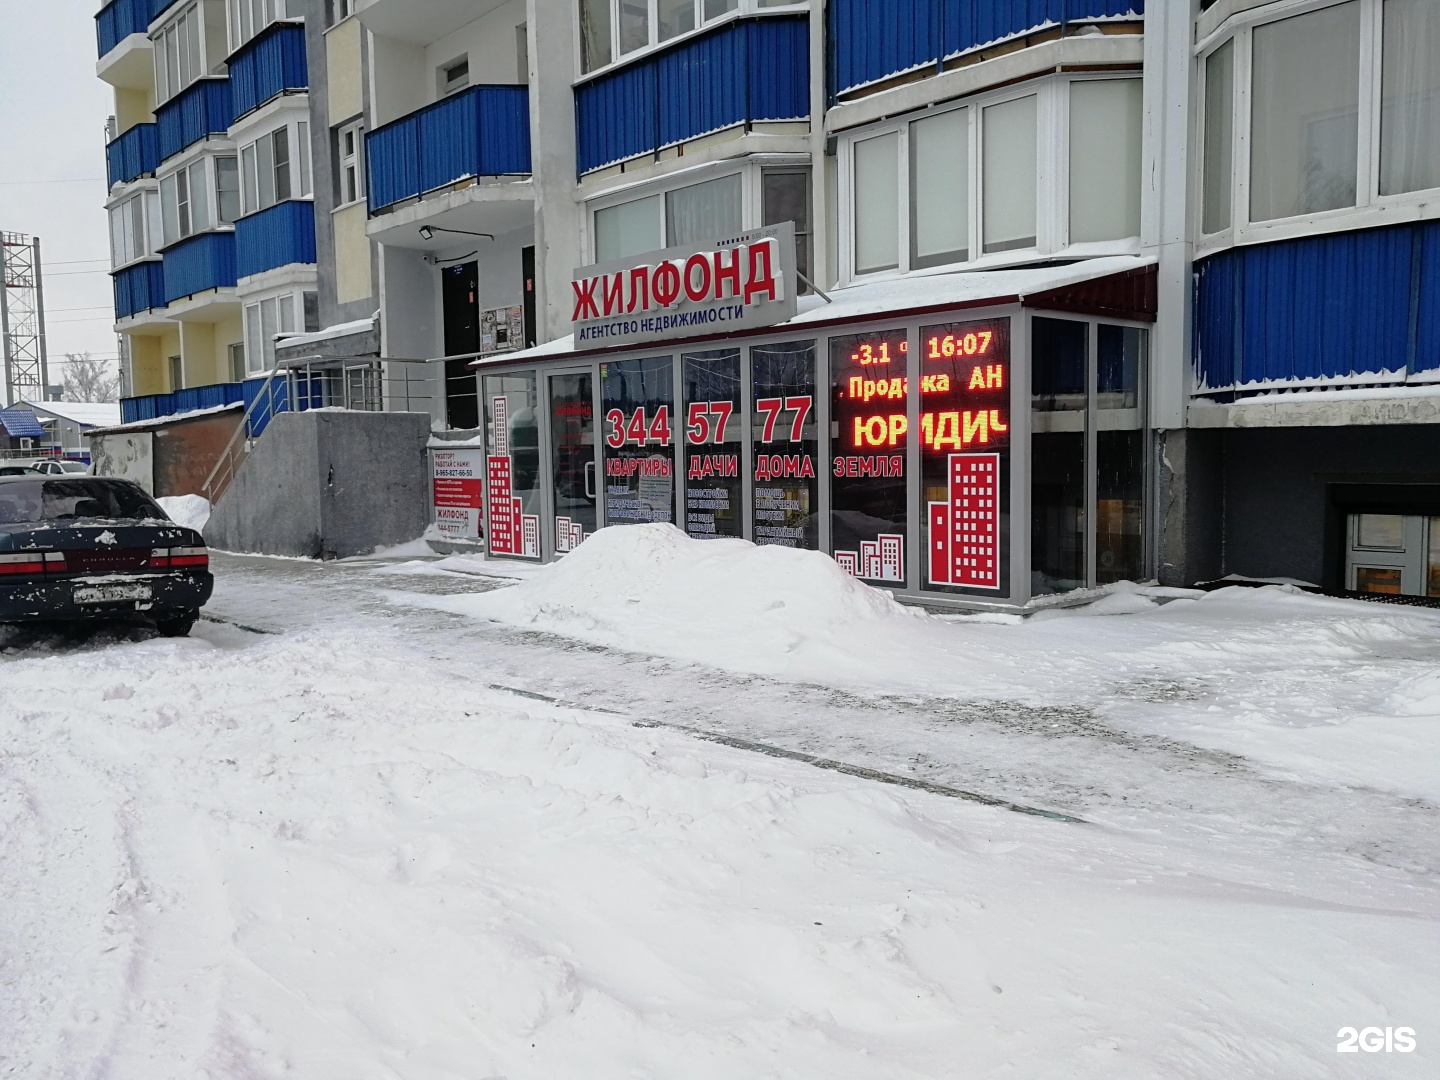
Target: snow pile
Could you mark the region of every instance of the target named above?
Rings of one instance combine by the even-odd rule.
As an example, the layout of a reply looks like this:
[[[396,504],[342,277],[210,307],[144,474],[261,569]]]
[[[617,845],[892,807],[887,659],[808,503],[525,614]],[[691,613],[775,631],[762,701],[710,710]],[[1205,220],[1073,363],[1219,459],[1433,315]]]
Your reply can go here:
[[[159,497],[156,501],[172,521],[179,525],[202,532],[211,514],[211,503],[201,495]]]
[[[647,524],[599,530],[574,552],[516,586],[485,595],[437,600],[437,606],[618,648],[704,661],[724,667],[778,671],[798,662],[802,669],[853,664],[858,643],[897,642],[914,623],[930,621],[923,612],[902,606],[883,590],[871,588],[844,573],[832,559],[820,554],[734,540],[694,540],[669,524]]]

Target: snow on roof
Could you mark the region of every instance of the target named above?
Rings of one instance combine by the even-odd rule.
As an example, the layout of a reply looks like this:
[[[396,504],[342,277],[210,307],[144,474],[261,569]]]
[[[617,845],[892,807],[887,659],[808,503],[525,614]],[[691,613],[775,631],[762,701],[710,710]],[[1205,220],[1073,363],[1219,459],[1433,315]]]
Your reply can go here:
[[[277,347],[290,348],[317,343],[372,331],[376,325],[378,314],[369,318],[331,326],[315,332],[277,335]]]
[[[106,427],[120,424],[122,417],[121,408],[118,402],[109,402],[101,403],[60,401],[39,403],[25,402],[26,407],[41,413],[67,420],[84,426],[99,427]]]
[[[179,421],[187,421],[233,410],[243,410],[246,406],[242,400],[231,403],[141,420],[126,424],[118,424],[96,429],[88,434],[107,434],[140,431],[161,427]]]
[[[919,272],[904,277],[860,284],[829,292],[831,303],[816,295],[800,296],[797,316],[765,329],[775,331],[910,310],[968,305],[990,300],[1000,303],[1143,268],[1156,264],[1154,257],[1125,255],[1094,258],[1061,265],[953,272]],[[559,356],[577,351],[571,334],[530,349],[491,356],[474,363],[472,367]],[[630,342],[630,349],[647,347],[647,342]],[[599,351],[594,347],[586,347],[583,352]]]

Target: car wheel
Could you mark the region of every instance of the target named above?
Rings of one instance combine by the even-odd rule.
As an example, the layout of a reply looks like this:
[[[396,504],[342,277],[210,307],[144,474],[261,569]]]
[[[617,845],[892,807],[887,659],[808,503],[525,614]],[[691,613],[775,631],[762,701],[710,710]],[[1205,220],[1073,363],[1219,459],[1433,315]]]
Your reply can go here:
[[[162,637],[175,638],[188,636],[199,617],[198,608],[185,611],[154,620],[156,629]]]

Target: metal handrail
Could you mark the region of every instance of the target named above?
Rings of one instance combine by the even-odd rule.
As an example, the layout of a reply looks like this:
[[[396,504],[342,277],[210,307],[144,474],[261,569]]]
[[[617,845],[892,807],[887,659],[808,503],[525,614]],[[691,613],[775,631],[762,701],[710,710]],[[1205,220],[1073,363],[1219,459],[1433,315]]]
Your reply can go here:
[[[282,367],[281,362],[277,360],[254,399],[244,412],[240,422],[202,486],[202,494],[213,506],[232,481],[237,467],[234,461],[236,445],[245,442],[251,416],[262,400],[266,400],[274,417],[273,396],[270,389],[273,380]],[[229,465],[223,484],[216,491],[216,479],[222,468]]]

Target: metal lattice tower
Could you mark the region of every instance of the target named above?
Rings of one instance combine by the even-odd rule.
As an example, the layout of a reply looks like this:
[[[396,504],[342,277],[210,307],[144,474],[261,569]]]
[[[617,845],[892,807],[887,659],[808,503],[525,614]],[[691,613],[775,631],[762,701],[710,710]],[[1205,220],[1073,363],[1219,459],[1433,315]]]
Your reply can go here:
[[[17,233],[2,232],[0,236],[0,353],[3,357],[3,392],[5,404],[12,404],[23,399],[45,401],[48,382],[41,266],[40,239]]]

